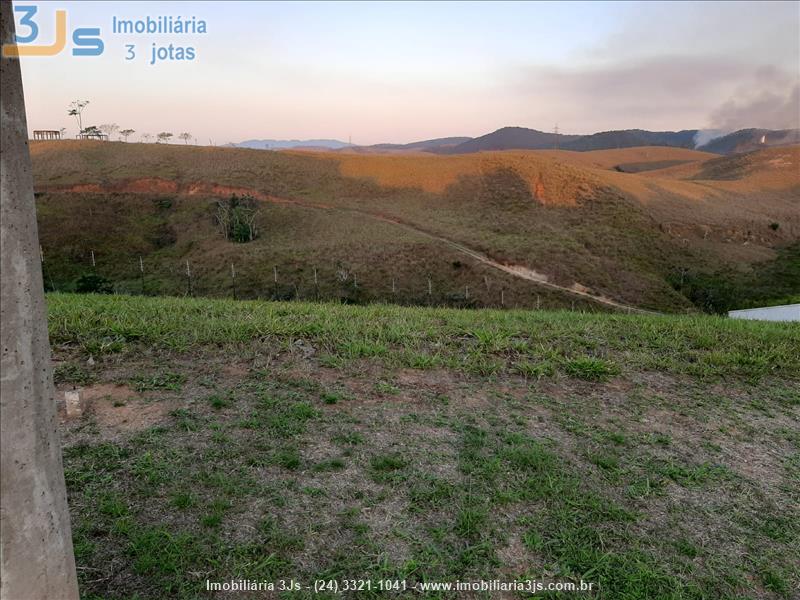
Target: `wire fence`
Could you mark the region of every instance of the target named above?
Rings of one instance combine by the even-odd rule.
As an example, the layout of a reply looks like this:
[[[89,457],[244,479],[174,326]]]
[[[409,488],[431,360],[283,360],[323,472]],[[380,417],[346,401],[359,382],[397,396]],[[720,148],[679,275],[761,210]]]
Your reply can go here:
[[[81,253],[83,261],[67,260],[62,256],[52,259],[41,253],[44,284],[48,291],[113,293],[130,295],[229,298],[237,300],[311,301],[356,304],[383,303],[410,305],[485,308],[569,309],[587,311],[605,310],[587,298],[568,298],[557,292],[537,289],[534,283],[509,281],[501,275],[495,277],[475,271],[463,270],[460,277],[442,277],[443,272],[461,267],[449,262],[445,268],[410,274],[406,271],[396,274],[388,270],[360,272],[340,262],[313,264],[301,262],[268,265],[262,261],[251,263],[229,259],[201,260],[182,258],[153,260],[141,255],[104,257],[91,250]]]

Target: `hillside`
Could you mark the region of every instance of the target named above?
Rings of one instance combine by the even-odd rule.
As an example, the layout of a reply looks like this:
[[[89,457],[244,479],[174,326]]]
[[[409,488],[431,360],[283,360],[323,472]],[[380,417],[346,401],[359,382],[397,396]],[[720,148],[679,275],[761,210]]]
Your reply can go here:
[[[693,140],[698,130],[685,130],[677,132],[655,132],[636,129],[632,130],[610,131],[584,136],[574,140],[568,141],[562,146],[567,150],[584,151],[647,146],[666,146],[693,149],[695,145]]]
[[[82,598],[212,598],[205,581],[294,579],[304,585],[337,578],[400,580],[419,597],[462,597],[423,589],[434,582],[534,579],[593,583],[598,600],[625,598],[787,599],[798,584],[795,544],[800,528],[798,476],[800,372],[800,329],[796,325],[725,320],[717,317],[598,315],[540,311],[477,311],[379,306],[54,294],[47,298],[58,398],[79,387],[83,414],[62,419],[64,465]],[[317,597],[305,588],[296,597]]]
[[[665,168],[657,166],[665,162],[673,162],[683,164],[698,164],[710,159],[719,158],[719,155],[690,149],[661,146],[647,146],[588,151],[556,150],[543,151],[545,154],[559,161],[582,167],[621,171],[626,165],[639,164],[657,168]]]
[[[695,310],[693,293],[676,289],[676,277],[685,282],[687,273],[714,273],[744,281],[779,257],[778,250],[799,242],[797,149],[782,149],[782,159],[765,155],[740,179],[712,179],[704,169],[718,171],[743,159],[734,157],[709,162],[706,154],[680,149],[651,148],[579,153],[562,151],[521,151],[460,155],[267,152],[246,149],[66,141],[31,144],[46,278],[52,289],[72,289],[79,275],[94,270],[115,282],[118,291],[245,297],[339,298],[349,302],[384,301],[462,306],[565,307],[598,310]],[[259,237],[249,244],[226,241],[215,221],[216,205],[234,195],[257,198]],[[639,173],[624,172],[616,167],[636,163]],[[677,166],[662,168],[665,161],[681,161]]]
[[[800,143],[800,130],[796,129],[777,130],[759,129],[744,129],[716,138],[699,148],[704,151],[722,154],[728,154],[748,152],[774,146],[784,146]]]

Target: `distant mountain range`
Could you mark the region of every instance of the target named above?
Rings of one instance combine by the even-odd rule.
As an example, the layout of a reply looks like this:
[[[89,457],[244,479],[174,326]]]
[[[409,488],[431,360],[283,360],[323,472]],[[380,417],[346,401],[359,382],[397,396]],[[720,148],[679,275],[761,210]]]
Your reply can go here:
[[[485,151],[521,149],[558,149],[576,151],[585,151],[648,146],[662,146],[695,149],[720,154],[732,154],[750,151],[765,147],[800,143],[800,129],[771,130],[763,129],[744,129],[711,139],[698,147],[695,140],[709,139],[708,131],[694,129],[677,131],[650,131],[637,129],[608,131],[587,135],[558,134],[520,127],[505,127],[477,138],[463,137],[439,138],[404,144],[383,143],[365,146],[359,146],[333,139],[294,140],[250,140],[228,145],[238,147],[276,150],[294,148],[321,149],[366,153],[377,152],[428,152],[440,154],[461,154]]]
[[[702,150],[719,154],[729,154],[749,151],[769,146],[800,143],[800,129],[777,130],[755,129],[746,129],[716,138],[705,144],[698,147],[695,141],[701,130],[662,131],[658,132],[636,129],[599,132],[591,135],[572,135],[558,134],[518,127],[506,127],[483,136],[472,139],[454,146],[431,150],[438,153],[456,154],[496,150],[521,149],[559,149],[575,151],[585,151],[648,146],[663,146]]]
[[[443,152],[448,149],[453,148],[468,142],[474,138],[468,137],[447,137],[402,144],[398,144],[386,143],[363,147],[358,147],[362,149],[384,151],[390,150],[399,151],[428,151]]]
[[[265,139],[252,139],[241,142],[228,144],[226,146],[245,148],[275,150],[297,148],[323,148],[336,150],[351,146],[352,145],[338,140],[330,139],[287,140]]]

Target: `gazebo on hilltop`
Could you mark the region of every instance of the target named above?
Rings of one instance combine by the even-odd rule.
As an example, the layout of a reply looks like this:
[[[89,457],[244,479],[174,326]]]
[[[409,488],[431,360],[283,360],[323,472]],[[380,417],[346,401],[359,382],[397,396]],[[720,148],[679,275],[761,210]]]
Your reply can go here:
[[[33,140],[61,140],[62,138],[61,131],[57,130],[33,130]]]

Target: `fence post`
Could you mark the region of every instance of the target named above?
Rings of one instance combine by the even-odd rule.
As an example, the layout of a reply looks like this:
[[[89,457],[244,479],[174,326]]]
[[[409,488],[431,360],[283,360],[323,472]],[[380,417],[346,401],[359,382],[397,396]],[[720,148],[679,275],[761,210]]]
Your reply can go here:
[[[232,261],[230,265],[231,269],[232,289],[232,296],[233,300],[237,300],[236,291],[236,275],[235,268],[233,263]]]
[[[503,307],[505,306],[504,297],[504,288],[501,288],[500,293],[500,299],[501,307]]]
[[[465,300],[469,300],[469,286],[465,286]]]
[[[90,250],[91,255],[91,259],[92,267],[95,268],[96,268],[95,254],[94,253],[93,249]]]
[[[141,291],[141,295],[145,295],[145,283],[143,263],[143,259],[140,255],[139,259],[140,275]]]
[[[316,266],[314,266],[313,269],[314,282],[315,292],[315,300],[319,301],[320,299],[319,287],[318,282],[318,274]]]
[[[273,274],[274,288],[273,299],[277,300],[278,296],[278,276],[277,267],[275,264],[273,267]]]
[[[42,247],[40,244],[40,258],[42,271],[43,283],[45,280],[49,280],[51,291],[56,291],[53,279],[49,272],[46,271],[45,259]]]
[[[541,309],[540,308],[540,297],[538,293],[536,297],[537,298],[536,305],[537,310]]]
[[[185,264],[186,264],[187,287],[187,292],[189,296],[193,296],[193,289],[191,272],[189,260],[187,259]]]

